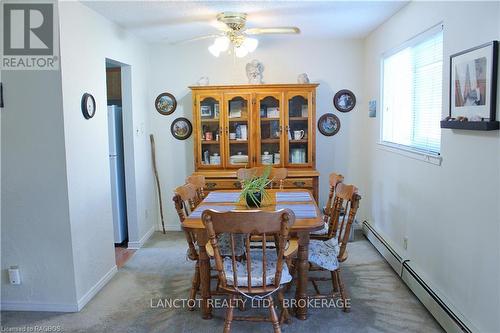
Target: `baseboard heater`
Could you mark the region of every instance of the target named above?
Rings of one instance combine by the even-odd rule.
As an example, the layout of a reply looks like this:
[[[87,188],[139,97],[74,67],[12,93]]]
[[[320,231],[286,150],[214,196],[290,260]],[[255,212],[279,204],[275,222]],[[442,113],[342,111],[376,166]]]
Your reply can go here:
[[[362,229],[364,234],[367,238],[388,262],[410,289],[440,324],[447,332],[464,332],[471,333],[478,330],[471,330],[471,324],[466,324],[463,319],[458,316],[446,303],[418,274],[413,268],[410,260],[406,260],[401,257],[369,222],[364,221]]]

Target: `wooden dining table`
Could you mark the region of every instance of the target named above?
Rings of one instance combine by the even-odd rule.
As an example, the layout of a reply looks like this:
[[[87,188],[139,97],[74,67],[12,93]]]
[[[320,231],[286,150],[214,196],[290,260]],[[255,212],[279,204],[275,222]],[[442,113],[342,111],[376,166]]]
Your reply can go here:
[[[323,222],[319,208],[310,191],[303,189],[268,189],[269,198],[263,201],[260,209],[267,211],[274,211],[285,206],[292,209],[294,205],[298,205],[297,208],[306,205],[313,205],[316,212],[315,217],[296,215],[296,219],[290,231],[291,235],[298,238],[297,269],[297,275],[296,292],[295,296],[297,305],[296,312],[297,318],[303,320],[307,319],[307,288],[309,265],[308,261],[309,235],[311,231],[320,230],[323,226]],[[231,209],[238,210],[246,210],[250,209],[240,199],[225,202],[209,200],[210,196],[199,204],[197,208],[198,214],[186,218],[182,224],[183,228],[197,234],[197,244],[199,248],[199,257],[202,317],[205,319],[212,319],[212,314],[209,299],[211,298],[210,289],[210,260],[205,247],[208,241],[208,237],[201,219],[200,211],[211,208],[214,206],[231,206]],[[305,201],[283,201],[283,199],[291,196],[293,192],[308,192],[310,199],[308,200],[306,195],[298,195]],[[241,192],[238,190],[223,190],[219,191],[213,191],[209,193],[236,193]],[[231,195],[237,198],[237,194]],[[276,199],[278,195],[281,199]]]

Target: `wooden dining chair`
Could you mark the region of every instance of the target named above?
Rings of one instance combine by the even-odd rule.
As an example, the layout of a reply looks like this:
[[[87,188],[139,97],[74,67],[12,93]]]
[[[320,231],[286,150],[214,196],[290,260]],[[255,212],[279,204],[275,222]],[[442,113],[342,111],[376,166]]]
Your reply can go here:
[[[270,175],[270,179],[274,182],[278,182],[279,186],[279,189],[283,189],[284,187],[284,180],[287,178],[288,174],[288,170],[285,168],[273,168]],[[271,189],[273,185],[273,183],[272,182],[271,185]]]
[[[173,199],[176,211],[178,215],[181,226],[183,222],[191,213],[195,208],[195,202],[197,195],[196,187],[191,184],[186,184],[176,188],[174,191],[174,195]],[[189,300],[194,300],[187,303],[189,304],[195,304],[196,295],[200,290],[200,281],[199,254],[196,245],[196,237],[195,233],[186,230],[182,228],[188,245],[187,258],[195,262],[195,271],[192,279],[192,283],[189,294]],[[213,257],[213,250],[210,244],[207,244],[206,249],[209,256]],[[219,279],[216,275],[211,277],[211,279]],[[191,305],[188,309],[191,311],[195,309]],[[211,292],[216,295],[218,287],[216,287],[216,290]]]
[[[204,189],[206,184],[205,177],[206,176],[200,175],[192,175],[186,178],[186,183],[194,185],[196,189],[197,198],[196,199],[196,206],[200,203],[202,202],[205,197]]]
[[[329,193],[326,205],[323,208],[323,215],[324,225],[321,230],[311,232],[311,238],[320,239],[327,239],[329,224],[330,216],[330,212],[332,208],[334,195],[335,195],[335,191],[338,184],[342,183],[344,180],[344,176],[340,174],[334,173],[329,174]]]
[[[347,294],[342,281],[340,271],[340,262],[344,262],[347,258],[347,246],[349,238],[350,230],[359,206],[360,197],[357,192],[357,188],[353,185],[345,185],[341,182],[337,186],[335,195],[333,202],[329,224],[328,238],[325,240],[311,239],[309,246],[309,255],[310,271],[330,271],[330,277],[308,277],[317,293],[309,298],[341,297],[344,312],[349,310],[346,304]],[[331,294],[321,294],[316,281],[329,281],[331,280],[333,289]],[[343,208],[345,213],[341,218],[341,212]]]
[[[224,332],[230,332],[232,320],[263,321],[271,321],[275,333],[281,331],[280,322],[284,321],[288,316],[287,310],[284,306],[284,298],[282,285],[291,281],[292,279],[284,259],[285,247],[290,228],[295,223],[295,214],[290,210],[286,209],[273,212],[252,210],[248,211],[241,211],[219,212],[212,210],[203,211],[202,217],[210,242],[214,251],[215,263],[219,278],[221,291],[227,293],[229,300],[229,306],[226,313]],[[269,317],[237,317],[233,315],[236,299],[242,295],[250,298],[265,299],[269,304]],[[262,246],[258,251],[260,255],[255,255],[255,249],[251,250],[251,238],[254,234],[266,239],[266,235],[273,235],[277,244],[276,249],[269,251],[266,246]],[[246,258],[240,262],[235,255],[235,235],[245,234]],[[217,237],[218,233],[226,233],[230,235],[231,255],[224,256],[220,250]],[[279,304],[283,308],[279,319],[277,315],[272,295],[276,291]]]
[[[259,166],[261,167],[248,168],[244,168],[237,170],[237,178],[241,183],[243,187],[243,181],[249,180],[255,177],[259,177],[263,175],[266,169],[271,166]],[[271,181],[269,185],[270,188],[273,188],[273,182],[278,182],[279,186],[279,189],[283,189],[284,185],[284,181],[288,174],[288,170],[285,168],[271,168],[271,172],[270,170],[269,178]]]

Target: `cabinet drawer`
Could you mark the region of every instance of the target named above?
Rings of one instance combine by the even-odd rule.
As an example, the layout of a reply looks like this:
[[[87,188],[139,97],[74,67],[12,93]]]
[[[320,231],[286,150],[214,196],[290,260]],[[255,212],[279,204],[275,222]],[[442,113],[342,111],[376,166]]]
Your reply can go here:
[[[313,179],[311,178],[286,178],[283,183],[284,188],[313,188]]]
[[[205,189],[209,191],[215,190],[230,189],[240,189],[241,187],[240,182],[236,179],[206,179],[206,185]]]

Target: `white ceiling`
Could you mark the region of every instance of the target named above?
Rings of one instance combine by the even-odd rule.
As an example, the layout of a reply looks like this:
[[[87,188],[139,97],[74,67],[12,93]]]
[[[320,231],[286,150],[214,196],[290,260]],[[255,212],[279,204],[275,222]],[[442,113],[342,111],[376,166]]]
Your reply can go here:
[[[303,36],[310,37],[362,38],[408,3],[408,1],[193,1],[83,1],[86,5],[102,15],[138,36],[150,42],[159,42],[163,41],[172,42],[212,33],[217,33],[215,15],[223,11],[239,11],[248,13],[247,27],[298,26],[301,30]],[[286,36],[286,38],[293,38],[296,36]]]

